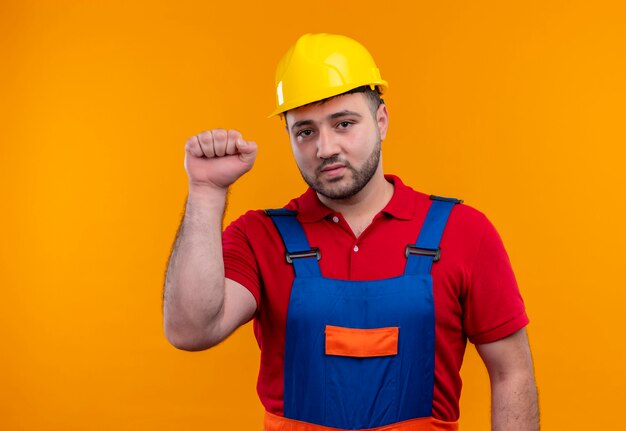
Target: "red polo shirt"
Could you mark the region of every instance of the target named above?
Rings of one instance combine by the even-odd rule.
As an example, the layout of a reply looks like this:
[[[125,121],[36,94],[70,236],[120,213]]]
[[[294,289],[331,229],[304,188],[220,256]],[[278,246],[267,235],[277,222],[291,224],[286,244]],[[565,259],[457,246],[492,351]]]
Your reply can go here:
[[[441,240],[441,260],[433,265],[432,270],[436,323],[435,380],[433,403],[433,417],[445,421],[458,421],[461,380],[459,375],[467,339],[476,344],[493,342],[512,334],[525,326],[528,320],[509,260],[501,240],[495,229],[483,214],[465,204],[454,206]],[[285,206],[296,211],[311,246],[321,250],[320,268],[324,277],[351,280],[370,280],[402,276],[406,262],[404,253],[407,244],[415,243],[431,202],[428,195],[414,191],[394,176],[385,176],[394,186],[393,198],[357,239],[344,218],[321,203],[312,188]],[[261,352],[261,361],[257,389],[262,403],[269,412],[283,416],[284,345],[287,309],[294,276],[293,267],[286,262],[284,245],[270,218],[261,211],[250,211],[229,225],[222,236],[226,277],[243,285],[253,294],[257,302],[254,330]]]

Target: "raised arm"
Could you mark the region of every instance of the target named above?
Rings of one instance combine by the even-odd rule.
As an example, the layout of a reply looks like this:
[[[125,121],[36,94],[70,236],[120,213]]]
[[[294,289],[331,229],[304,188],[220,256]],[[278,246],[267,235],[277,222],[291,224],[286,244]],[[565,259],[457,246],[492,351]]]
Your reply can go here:
[[[490,377],[492,401],[492,431],[537,431],[539,427],[539,416],[537,395],[531,354],[525,329],[522,329],[510,336],[492,343],[476,345],[477,350],[484,362]]]
[[[240,284],[225,278],[222,250],[222,220],[225,208],[228,187],[253,167],[258,147],[254,142],[244,140],[239,132],[232,130],[215,129],[192,137],[185,143],[185,166],[189,179],[189,191],[184,216],[178,231],[171,253],[166,274],[163,294],[164,328],[166,337],[175,347],[186,350],[202,350],[214,346],[233,332],[236,328],[250,319],[256,310],[256,302],[251,293]]]

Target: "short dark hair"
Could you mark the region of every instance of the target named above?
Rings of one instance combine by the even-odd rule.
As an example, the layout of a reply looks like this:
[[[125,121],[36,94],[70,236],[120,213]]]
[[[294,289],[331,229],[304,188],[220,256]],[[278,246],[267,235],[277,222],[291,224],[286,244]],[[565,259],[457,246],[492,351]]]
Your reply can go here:
[[[376,114],[380,105],[385,103],[383,99],[380,97],[381,93],[377,85],[372,89],[370,85],[365,85],[350,90],[343,93],[320,100],[303,105],[301,106],[307,106],[317,104],[323,104],[332,99],[338,97],[349,94],[360,93],[364,93],[371,112],[375,120]],[[289,111],[282,113],[285,121],[285,125],[287,125],[286,114]]]
[[[384,100],[380,96],[380,92],[377,86],[372,89],[369,85],[365,85],[348,91],[341,94],[338,96],[349,94],[359,93],[363,93],[366,97],[368,103],[373,116],[375,117],[378,109],[381,104],[384,104]],[[323,102],[329,99],[325,99]]]

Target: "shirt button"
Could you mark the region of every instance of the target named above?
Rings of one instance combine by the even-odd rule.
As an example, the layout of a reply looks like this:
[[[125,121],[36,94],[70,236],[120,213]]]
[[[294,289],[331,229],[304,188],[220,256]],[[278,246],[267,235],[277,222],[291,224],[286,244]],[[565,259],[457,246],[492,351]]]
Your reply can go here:
[[[354,252],[358,252],[359,250],[359,248],[356,244],[353,249]]]
[[[339,218],[337,216],[333,216],[332,219],[333,222],[337,223],[339,222]]]

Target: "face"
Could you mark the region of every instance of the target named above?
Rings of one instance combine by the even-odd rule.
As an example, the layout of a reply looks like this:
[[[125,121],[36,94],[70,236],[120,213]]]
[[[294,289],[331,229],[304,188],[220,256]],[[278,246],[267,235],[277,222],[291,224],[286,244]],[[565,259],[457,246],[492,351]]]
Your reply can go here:
[[[374,117],[364,95],[359,93],[335,97],[324,102],[293,109],[286,113],[287,126],[294,155],[296,162],[305,182],[320,195],[329,199],[338,200],[351,198],[367,186],[376,174],[383,175],[380,161],[381,151],[381,140],[385,138],[388,118],[385,105],[380,105]]]

